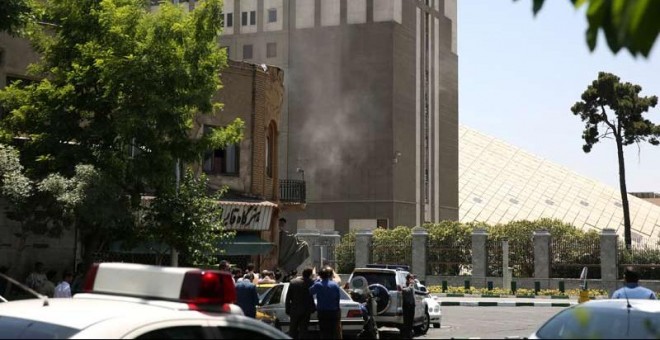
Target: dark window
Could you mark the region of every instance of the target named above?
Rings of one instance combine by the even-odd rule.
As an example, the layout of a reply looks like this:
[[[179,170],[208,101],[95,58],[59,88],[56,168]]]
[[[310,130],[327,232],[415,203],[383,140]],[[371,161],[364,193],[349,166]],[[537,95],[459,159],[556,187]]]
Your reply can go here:
[[[231,175],[239,175],[239,164],[240,151],[239,146],[234,144],[225,147],[221,149],[216,149],[205,153],[203,165],[203,171],[208,174]],[[206,134],[210,133],[213,127],[205,126],[204,130]]]
[[[204,332],[202,326],[180,326],[176,327],[170,327],[156,330],[149,332],[137,337],[137,339],[201,339],[205,338]]]
[[[277,44],[273,42],[274,43],[267,43],[267,58],[273,58],[277,56]]]
[[[256,11],[251,11],[250,14],[250,25],[256,25]]]
[[[277,304],[280,302],[282,294],[283,286],[284,285],[277,285],[272,288],[268,291],[264,297],[262,302],[264,305]]]
[[[359,276],[363,276],[367,281],[369,285],[374,284],[380,284],[389,290],[396,290],[397,288],[396,281],[396,277],[394,273],[384,272],[381,273],[377,272],[354,272],[352,277]]]
[[[40,322],[28,319],[0,316],[0,338],[7,339],[60,339],[69,338],[80,331],[77,329],[63,326],[50,323]]]
[[[225,27],[233,27],[233,13],[227,13],[226,16]]]
[[[243,59],[252,59],[253,57],[253,45],[249,44],[245,44],[247,45],[243,45]]]
[[[248,12],[242,12],[241,15],[241,26],[247,26],[248,24]]]
[[[277,9],[273,8],[272,8],[268,10],[268,23],[272,23],[277,22]]]

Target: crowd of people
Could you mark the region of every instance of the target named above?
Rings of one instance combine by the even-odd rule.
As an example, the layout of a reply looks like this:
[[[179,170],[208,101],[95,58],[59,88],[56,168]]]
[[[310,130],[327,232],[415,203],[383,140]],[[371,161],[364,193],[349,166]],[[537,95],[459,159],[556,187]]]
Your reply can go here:
[[[43,262],[36,262],[32,270],[27,276],[23,282],[24,286],[41,295],[51,298],[69,298],[82,290],[83,283],[84,279],[83,266],[79,265],[75,273],[67,269],[59,271],[52,269],[47,269]],[[24,289],[10,284],[9,280],[0,279],[0,296],[7,298],[17,295],[32,294]],[[4,266],[0,268],[0,273],[8,275],[8,268]]]

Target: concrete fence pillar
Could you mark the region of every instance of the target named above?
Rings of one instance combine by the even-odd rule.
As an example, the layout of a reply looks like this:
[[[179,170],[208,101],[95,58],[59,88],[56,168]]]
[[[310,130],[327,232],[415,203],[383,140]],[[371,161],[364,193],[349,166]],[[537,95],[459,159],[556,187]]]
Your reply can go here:
[[[297,272],[301,273],[304,268],[309,267],[317,267],[317,271],[320,269],[318,265],[319,261],[318,247],[320,240],[320,235],[319,231],[313,230],[308,230],[300,229],[296,235],[296,237],[302,241],[304,241],[308,244],[310,256],[298,267]]]
[[[488,234],[485,229],[475,229],[472,234],[472,277],[473,285],[478,288],[485,287],[487,274],[487,240]]]
[[[618,285],[618,261],[617,257],[618,253],[617,247],[618,243],[618,236],[614,229],[603,229],[601,233],[600,240],[601,277],[603,288],[608,290],[610,295],[611,295]]]
[[[412,260],[411,267],[412,273],[414,273],[420,281],[424,282],[426,281],[427,265],[427,247],[428,233],[426,229],[422,227],[417,226],[412,229],[412,240],[411,244],[412,248]]]
[[[356,232],[355,247],[354,245],[355,255],[355,268],[365,267],[371,260],[372,250],[371,246],[372,244],[373,233],[369,230],[365,230]]]
[[[540,282],[541,289],[549,289],[549,282],[552,258],[551,247],[551,236],[548,230],[544,229],[533,232],[534,258],[534,280]]]

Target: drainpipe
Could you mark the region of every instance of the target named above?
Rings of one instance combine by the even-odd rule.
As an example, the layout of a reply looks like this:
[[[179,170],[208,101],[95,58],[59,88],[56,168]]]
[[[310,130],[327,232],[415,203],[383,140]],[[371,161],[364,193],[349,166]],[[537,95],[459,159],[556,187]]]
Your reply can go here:
[[[253,185],[251,184],[255,182],[254,175],[254,166],[255,160],[254,153],[255,139],[256,135],[255,131],[256,109],[256,83],[257,65],[253,63],[252,85],[252,99],[251,97],[252,103],[251,121],[252,147],[252,154],[250,168],[251,188],[253,191]]]

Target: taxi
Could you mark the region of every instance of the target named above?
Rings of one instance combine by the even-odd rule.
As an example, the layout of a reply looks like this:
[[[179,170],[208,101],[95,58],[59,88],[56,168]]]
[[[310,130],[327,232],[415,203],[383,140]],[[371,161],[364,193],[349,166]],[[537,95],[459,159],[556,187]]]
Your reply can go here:
[[[196,268],[179,268],[120,263],[100,263],[92,266],[87,274],[83,291],[72,298],[49,299],[45,297],[0,303],[0,339],[26,339],[30,338],[53,339],[69,338],[73,339],[94,338],[141,339],[193,338],[198,339],[245,338],[287,339],[287,335],[269,325],[244,316],[240,308],[234,304],[236,297],[234,282],[230,274],[214,270],[204,270]]]

